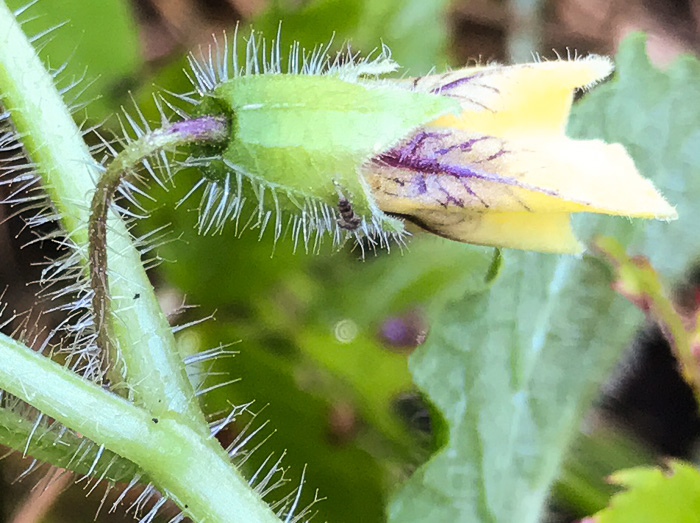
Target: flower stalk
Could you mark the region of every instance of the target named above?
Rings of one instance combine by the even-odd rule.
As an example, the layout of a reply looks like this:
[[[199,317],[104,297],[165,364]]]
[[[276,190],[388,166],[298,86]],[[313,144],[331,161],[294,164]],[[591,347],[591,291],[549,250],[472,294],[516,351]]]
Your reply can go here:
[[[612,285],[615,290],[644,312],[647,317],[657,323],[679,365],[680,374],[692,390],[700,406],[700,311],[696,308],[683,313],[669,296],[658,274],[648,259],[642,256],[629,256],[622,245],[615,238],[605,237],[597,237],[593,243],[594,250],[611,265],[616,277]]]
[[[108,266],[107,231],[108,212],[120,185],[134,170],[139,162],[159,151],[171,149],[188,144],[211,144],[225,141],[228,137],[229,127],[226,118],[217,116],[202,116],[202,117],[181,121],[147,133],[131,143],[115,157],[99,180],[92,199],[89,223],[89,241],[88,254],[90,266],[90,279],[93,296],[92,300],[95,326],[102,370],[104,375],[109,377],[111,382],[119,382],[128,377],[128,368],[114,369],[115,365],[123,359],[112,340],[110,313],[110,292],[107,274]]]

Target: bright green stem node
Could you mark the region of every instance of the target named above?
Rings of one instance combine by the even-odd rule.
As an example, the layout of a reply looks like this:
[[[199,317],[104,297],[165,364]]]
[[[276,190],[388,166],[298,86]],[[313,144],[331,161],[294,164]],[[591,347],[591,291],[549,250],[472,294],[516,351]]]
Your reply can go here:
[[[215,438],[203,436],[188,425],[172,417],[158,417],[99,387],[84,380],[67,369],[33,351],[7,336],[0,335],[0,383],[4,389],[88,438],[135,463],[162,491],[176,501],[188,516],[197,522],[222,523],[241,521],[254,523],[280,521],[251,488],[230,463],[228,456]]]
[[[90,279],[93,292],[93,304],[94,318],[103,372],[118,382],[127,377],[129,369],[123,369],[121,374],[113,367],[121,360],[119,352],[112,342],[113,336],[110,329],[109,308],[110,295],[107,274],[107,221],[109,208],[121,183],[137,166],[142,160],[159,151],[191,143],[208,144],[224,142],[229,136],[227,118],[214,116],[204,116],[199,118],[178,122],[166,127],[147,133],[131,143],[114,159],[98,182],[92,200],[89,227],[89,249]]]

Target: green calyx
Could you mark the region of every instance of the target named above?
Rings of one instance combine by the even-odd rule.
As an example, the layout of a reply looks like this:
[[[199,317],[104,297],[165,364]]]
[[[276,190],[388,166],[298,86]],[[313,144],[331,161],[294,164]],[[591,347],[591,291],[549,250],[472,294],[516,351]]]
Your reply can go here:
[[[321,233],[331,232],[337,244],[350,234],[386,237],[403,233],[403,222],[386,215],[377,207],[360,171],[371,159],[406,137],[414,130],[444,114],[459,111],[458,105],[453,99],[428,93],[412,91],[388,80],[345,79],[331,74],[263,74],[240,76],[222,82],[205,95],[197,110],[197,114],[226,114],[231,122],[231,138],[221,151],[199,149],[197,155],[219,157],[204,166],[205,176],[239,199],[257,199],[259,220],[266,223],[274,218],[276,235],[281,228],[279,213],[289,213],[293,230]],[[338,202],[345,198],[360,221],[356,231],[338,229]],[[202,209],[204,220],[222,210],[222,205]],[[236,202],[221,195],[221,204],[236,208]]]

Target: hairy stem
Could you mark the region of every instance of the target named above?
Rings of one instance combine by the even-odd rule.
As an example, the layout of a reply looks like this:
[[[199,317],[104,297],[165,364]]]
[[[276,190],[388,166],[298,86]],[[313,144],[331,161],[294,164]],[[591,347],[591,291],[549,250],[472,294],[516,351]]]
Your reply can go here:
[[[228,138],[228,125],[225,117],[203,116],[198,118],[178,122],[166,127],[150,132],[131,143],[114,159],[98,182],[92,200],[89,224],[89,243],[88,254],[90,266],[90,281],[94,293],[92,299],[97,337],[97,344],[101,352],[101,363],[104,374],[109,374],[113,364],[119,360],[119,354],[112,342],[113,336],[110,327],[110,301],[109,284],[107,276],[107,226],[108,212],[120,184],[142,160],[158,151],[196,142],[222,142]]]
[[[109,249],[112,327],[128,372],[127,379],[133,403],[112,394],[14,340],[0,333],[0,387],[104,448],[134,463],[166,494],[175,500],[193,520],[212,522],[245,521],[257,522],[276,521],[275,516],[230,463],[229,457],[210,433],[177,349],[171,329],[158,303],[127,229],[116,213],[110,211],[105,227]],[[5,2],[0,0],[0,102],[11,115],[13,123],[30,159],[61,218],[68,239],[81,256],[87,275],[89,266],[89,242],[88,223],[91,210],[90,202],[100,171],[53,83]],[[15,424],[10,443],[17,443],[17,434],[27,431],[27,427]]]
[[[87,254],[89,240],[87,226],[90,213],[90,199],[100,172],[53,82],[6,4],[0,1],[0,100],[10,114],[28,155],[60,216],[68,238],[81,255],[87,273],[89,261]],[[179,413],[203,433],[208,435],[208,428],[188,378],[167,319],[161,309],[127,229],[116,213],[110,213],[107,229],[110,252],[110,281],[114,339],[118,342],[128,374],[127,378],[130,395],[136,403],[145,407],[154,414]]]
[[[67,469],[81,475],[90,475],[111,482],[128,482],[142,472],[133,463],[94,443],[71,431],[66,431],[62,424],[54,423],[46,416],[39,414],[41,420],[32,413],[31,417],[25,412],[4,407],[0,409],[0,442],[4,445],[28,456],[56,467]]]
[[[72,372],[5,335],[0,334],[0,384],[2,388],[79,433],[134,463],[150,478],[163,493],[174,499],[187,515],[195,521],[215,523],[242,521],[253,523],[279,521],[272,511],[249,486],[245,480],[230,463],[228,455],[214,438],[202,435],[187,424],[169,416],[159,417],[81,378]]]

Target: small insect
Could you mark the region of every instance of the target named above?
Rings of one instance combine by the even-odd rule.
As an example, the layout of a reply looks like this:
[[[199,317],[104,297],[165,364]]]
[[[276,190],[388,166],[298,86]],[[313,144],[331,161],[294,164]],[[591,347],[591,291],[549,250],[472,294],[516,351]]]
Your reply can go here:
[[[338,226],[349,231],[353,231],[358,228],[362,221],[360,217],[356,215],[351,204],[347,198],[340,196],[338,203],[338,209],[340,217],[336,221]]]

